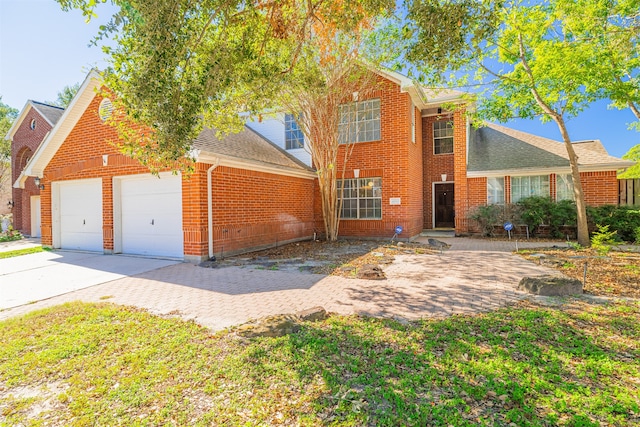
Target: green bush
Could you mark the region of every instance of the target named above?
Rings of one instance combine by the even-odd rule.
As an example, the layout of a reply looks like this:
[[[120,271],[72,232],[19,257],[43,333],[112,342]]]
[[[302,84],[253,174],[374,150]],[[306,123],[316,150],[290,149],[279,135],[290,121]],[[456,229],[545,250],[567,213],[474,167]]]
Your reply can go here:
[[[587,207],[587,213],[589,221],[590,230],[596,230],[597,225],[606,226],[617,232],[617,236],[624,241],[630,242],[638,240],[637,229],[640,228],[640,206],[628,206],[604,205],[597,207]]]
[[[474,209],[469,216],[470,219],[477,221],[484,236],[494,236],[494,227],[501,225],[508,221],[516,224],[520,222],[520,215],[517,207],[513,205],[508,204],[504,205],[489,205],[479,206]]]
[[[553,237],[562,237],[561,227],[565,225],[575,226],[577,219],[576,207],[574,202],[569,200],[563,200],[555,203],[550,197],[533,196],[519,200],[516,204],[519,206],[521,222],[527,225],[534,236],[540,225],[548,225],[550,228],[550,232]]]
[[[603,225],[597,225],[597,231],[594,232],[591,238],[591,244],[594,249],[601,255],[607,255],[610,250],[612,245],[618,243],[616,237],[618,231],[609,231],[609,225],[601,226]]]

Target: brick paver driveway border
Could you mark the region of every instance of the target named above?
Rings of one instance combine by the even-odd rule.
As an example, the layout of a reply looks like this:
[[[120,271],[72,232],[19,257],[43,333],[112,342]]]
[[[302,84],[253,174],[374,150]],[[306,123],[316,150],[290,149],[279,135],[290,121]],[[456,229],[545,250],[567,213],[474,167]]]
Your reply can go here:
[[[442,240],[452,244],[451,249],[435,255],[399,255],[393,264],[385,268],[388,280],[370,281],[312,274],[231,267],[209,269],[183,263],[112,281],[31,304],[0,312],[0,320],[38,309],[76,300],[92,302],[107,301],[119,304],[141,307],[159,315],[178,315],[186,319],[191,319],[213,330],[218,330],[268,315],[293,312],[319,305],[329,311],[341,314],[358,314],[415,320],[425,317],[450,315],[456,313],[477,313],[505,306],[526,297],[515,289],[522,276],[554,273],[550,269],[536,265],[510,253],[516,242],[499,242],[477,239],[451,238]],[[528,242],[519,245],[538,246],[542,244]]]

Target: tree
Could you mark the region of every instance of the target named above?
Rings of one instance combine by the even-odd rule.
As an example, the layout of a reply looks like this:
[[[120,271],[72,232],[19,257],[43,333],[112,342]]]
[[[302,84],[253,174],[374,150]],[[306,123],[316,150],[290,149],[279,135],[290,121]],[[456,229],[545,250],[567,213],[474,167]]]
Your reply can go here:
[[[296,67],[277,98],[280,104],[293,113],[300,113],[297,121],[305,137],[305,143],[317,171],[326,239],[333,242],[338,238],[342,199],[337,196],[344,190],[344,180],[338,181],[338,176],[343,177],[349,157],[355,144],[347,138],[358,130],[340,126],[341,119],[350,113],[341,109],[341,105],[350,100],[355,92],[364,100],[376,86],[376,75],[357,60],[357,49],[348,48],[351,43],[333,43],[332,49],[325,49],[321,52],[315,49],[307,49],[300,61],[301,66]]]
[[[11,141],[6,138],[8,132],[16,118],[19,112],[18,110],[7,105],[2,102],[2,98],[0,95],[0,189],[11,179]]]
[[[261,0],[248,2],[236,0],[111,0],[121,8],[108,25],[103,26],[101,36],[112,36],[117,47],[105,48],[112,66],[104,73],[105,83],[115,96],[114,107],[122,112],[113,117],[126,118],[119,127],[123,151],[145,164],[173,164],[189,152],[191,142],[204,126],[214,127],[222,133],[237,129],[242,124],[237,112],[260,112],[271,104],[282,85],[283,79],[295,66],[305,43],[335,31],[347,33],[357,30],[366,18],[394,8],[394,0],[355,0],[349,3],[338,0],[287,0],[281,1]],[[64,9],[79,8],[89,18],[95,14],[97,0],[58,0]]]
[[[56,101],[50,101],[44,102],[48,104],[53,105],[60,107],[66,108],[75,96],[78,91],[80,87],[80,82],[72,85],[66,85],[62,90],[58,92]]]
[[[408,56],[419,61],[431,78],[437,81],[445,69],[456,71],[467,70],[462,78],[453,76],[454,84],[467,84],[471,79],[486,88],[480,93],[477,114],[481,119],[505,121],[515,117],[530,118],[538,117],[543,121],[554,121],[557,125],[568,154],[574,186],[574,193],[578,214],[578,242],[586,247],[590,243],[587,224],[586,211],[577,158],[566,125],[566,120],[578,114],[595,99],[611,96],[611,92],[603,89],[613,74],[604,72],[607,67],[597,64],[606,55],[599,43],[607,32],[628,31],[608,15],[598,0],[580,0],[576,10],[570,0],[549,0],[541,3],[519,2],[497,5],[489,1],[479,2],[448,0],[415,0],[416,10],[409,9],[412,20],[414,41]],[[433,32],[434,23],[421,21],[415,17],[415,11],[423,9],[425,4],[436,9],[451,9],[456,11],[460,23],[459,43],[445,49],[447,55],[454,55],[454,59],[447,60],[446,55],[436,56],[437,60],[431,61],[424,49],[424,43]],[[602,28],[587,24],[590,16],[602,16],[606,18],[609,25]],[[628,6],[637,0],[621,0],[604,3],[626,4],[624,8],[615,9],[622,13],[638,13]],[[580,14],[587,19],[576,18]]]
[[[626,154],[621,157],[624,159],[634,161],[637,163],[631,167],[627,169],[621,174],[618,177],[622,179],[636,179],[640,178],[640,144],[639,144],[632,147]]]

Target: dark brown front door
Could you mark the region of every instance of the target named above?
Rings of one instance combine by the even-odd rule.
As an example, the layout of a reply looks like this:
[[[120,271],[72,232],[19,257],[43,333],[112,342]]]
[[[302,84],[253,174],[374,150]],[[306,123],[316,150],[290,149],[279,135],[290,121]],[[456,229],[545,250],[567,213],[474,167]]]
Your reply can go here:
[[[446,184],[435,184],[434,194],[435,198],[435,228],[454,228],[454,186],[451,182]]]

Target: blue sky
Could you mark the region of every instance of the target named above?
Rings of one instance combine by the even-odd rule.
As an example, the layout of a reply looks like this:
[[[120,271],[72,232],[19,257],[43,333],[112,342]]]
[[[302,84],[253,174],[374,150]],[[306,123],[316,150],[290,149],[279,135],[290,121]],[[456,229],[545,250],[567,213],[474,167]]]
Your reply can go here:
[[[102,4],[98,10],[98,18],[87,24],[79,11],[63,12],[55,0],[0,0],[0,94],[4,103],[21,110],[27,100],[48,101],[55,100],[59,91],[65,86],[81,82],[92,67],[104,68],[106,64],[103,54],[99,47],[87,45],[97,33],[99,25],[107,21],[114,9]],[[606,101],[600,101],[568,123],[572,140],[600,139],[611,155],[620,157],[635,145],[640,144],[640,132],[627,130],[627,124],[634,121],[635,117],[629,110],[608,110]],[[541,124],[538,120],[519,120],[506,124],[508,126],[539,135],[559,140],[560,135],[554,123]]]

